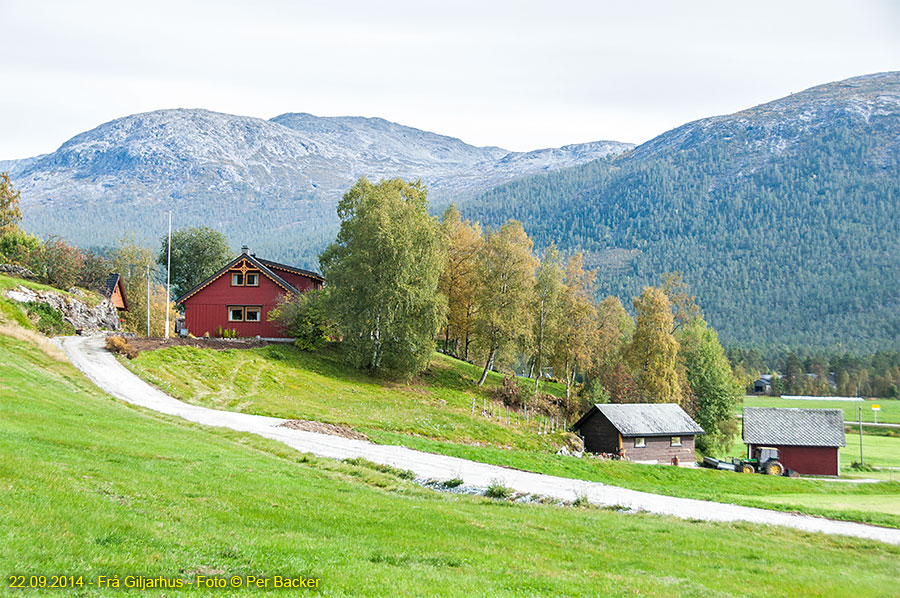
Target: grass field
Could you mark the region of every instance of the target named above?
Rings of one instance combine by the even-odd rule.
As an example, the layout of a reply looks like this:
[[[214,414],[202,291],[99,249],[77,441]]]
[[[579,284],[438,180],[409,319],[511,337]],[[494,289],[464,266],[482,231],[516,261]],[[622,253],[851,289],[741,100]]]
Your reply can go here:
[[[428,371],[410,383],[387,383],[349,368],[341,361],[336,347],[330,346],[315,353],[302,352],[289,345],[271,345],[259,349],[218,351],[191,347],[176,347],[141,353],[137,359],[125,362],[133,371],[179,399],[209,407],[280,417],[306,419],[400,433],[469,444],[487,444],[531,450],[558,448],[564,441],[559,437],[538,435],[534,426],[530,430],[479,415],[486,401],[490,403],[490,391],[500,385],[502,377],[492,372],[483,389],[472,384],[482,372],[476,366],[436,353]],[[552,382],[543,386],[544,390],[564,395],[564,388]],[[473,398],[476,405],[476,416],[472,412]]]
[[[835,401],[829,401],[826,396],[821,400],[788,400],[777,397],[759,396],[745,396],[743,406],[758,407],[785,407],[808,408],[835,408],[844,410],[844,421],[857,421],[857,407],[862,407],[861,413],[863,422],[874,422],[875,413],[871,407],[876,404],[880,406],[877,417],[879,423],[900,423],[900,400],[892,399],[886,399],[866,400],[861,402]]]
[[[900,500],[900,484],[857,485],[756,476],[738,476],[733,473],[562,457],[554,453],[563,441],[559,434],[541,435],[471,414],[472,381],[480,372],[472,365],[440,355],[422,379],[406,385],[387,384],[351,371],[338,360],[334,347],[324,354],[309,354],[288,346],[271,346],[260,349],[220,351],[183,347],[176,347],[144,353],[128,364],[135,372],[181,399],[207,406],[289,418],[302,418],[351,425],[376,442],[398,445],[541,473],[602,482],[656,493],[808,513],[843,519],[900,527],[900,516],[870,508],[847,509],[842,497],[852,494]],[[777,499],[778,495],[806,493],[835,497],[831,507],[827,498],[806,506]],[[490,384],[499,384],[499,377],[494,376]]]
[[[83,575],[86,582],[100,575],[138,574],[193,579],[195,575],[303,575],[321,578],[321,595],[336,596],[806,596],[894,596],[900,571],[900,548],[872,542],[743,524],[731,525],[689,522],[647,515],[628,515],[602,510],[526,505],[426,491],[394,476],[358,466],[305,457],[277,443],[255,437],[199,427],[121,404],[101,394],[67,363],[54,361],[25,342],[0,336],[0,530],[5,540],[0,546],[5,588],[10,574]],[[41,591],[40,595],[162,595],[162,591],[103,591],[86,586],[78,591]],[[222,596],[251,593],[226,589],[207,593]]]

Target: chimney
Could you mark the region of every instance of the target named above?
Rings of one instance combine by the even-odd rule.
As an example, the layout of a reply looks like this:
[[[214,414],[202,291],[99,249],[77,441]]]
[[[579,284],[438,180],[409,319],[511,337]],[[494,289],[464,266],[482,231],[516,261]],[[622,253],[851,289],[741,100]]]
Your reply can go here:
[[[241,253],[246,255],[247,254],[249,253],[249,248],[247,245],[243,245],[241,249]]]

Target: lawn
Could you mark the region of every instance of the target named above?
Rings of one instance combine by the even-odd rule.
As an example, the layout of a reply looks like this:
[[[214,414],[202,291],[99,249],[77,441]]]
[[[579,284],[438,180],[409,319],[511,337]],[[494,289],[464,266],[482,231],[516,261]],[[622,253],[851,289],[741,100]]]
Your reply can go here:
[[[595,481],[662,494],[809,513],[843,519],[900,527],[900,516],[871,509],[847,509],[841,506],[829,507],[826,500],[803,508],[794,501],[778,502],[778,494],[814,493],[836,497],[834,505],[845,504],[837,500],[849,493],[900,499],[900,483],[859,485],[755,476],[743,477],[727,472],[645,465],[557,456],[554,451],[564,442],[561,434],[539,435],[533,430],[480,416],[484,394],[478,394],[471,381],[480,373],[475,366],[437,354],[433,365],[420,379],[405,385],[386,383],[359,374],[340,362],[335,346],[315,355],[292,347],[277,345],[259,349],[218,351],[179,346],[145,353],[126,364],[137,373],[178,398],[206,406],[288,418],[302,418],[352,426],[376,442],[398,445],[541,473]],[[477,397],[477,415],[471,415],[471,397]],[[493,375],[489,384],[499,385],[499,376]]]
[[[506,416],[489,418],[481,416],[484,405],[493,406],[494,412],[499,413],[500,402],[491,400],[491,391],[501,385],[502,377],[492,372],[483,389],[473,385],[482,371],[476,366],[436,353],[429,369],[418,378],[408,383],[392,383],[376,379],[347,367],[341,360],[336,346],[329,346],[315,353],[303,352],[290,345],[270,345],[263,348],[219,351],[192,347],[174,347],[141,353],[135,360],[124,362],[136,373],[181,400],[213,408],[288,418],[306,419],[400,433],[467,444],[487,444],[531,450],[557,449],[563,442],[559,435],[538,435],[536,426],[506,425]],[[558,384],[545,382],[544,389],[564,396],[564,388]]]
[[[878,423],[900,423],[900,400],[892,399],[868,399],[862,402],[838,401],[829,401],[826,396],[821,400],[788,400],[777,397],[759,396],[746,396],[743,403],[744,407],[785,407],[808,408],[835,408],[844,410],[844,420],[856,422],[858,418],[857,408],[861,407],[862,422],[873,422],[876,412],[872,410],[872,405],[879,405],[880,409],[877,413]]]
[[[136,574],[194,579],[196,574],[321,577],[321,594],[332,596],[760,596],[894,596],[900,572],[900,548],[875,542],[746,524],[725,525],[600,510],[517,504],[427,491],[397,477],[365,467],[306,457],[270,440],[190,424],[122,404],[102,394],[68,364],[52,360],[26,342],[0,336],[0,530],[4,583],[10,574],[83,575],[86,582],[99,576]],[[87,587],[57,595],[161,595],[159,591],[119,590],[113,592]],[[209,595],[246,595],[243,590],[221,589]]]

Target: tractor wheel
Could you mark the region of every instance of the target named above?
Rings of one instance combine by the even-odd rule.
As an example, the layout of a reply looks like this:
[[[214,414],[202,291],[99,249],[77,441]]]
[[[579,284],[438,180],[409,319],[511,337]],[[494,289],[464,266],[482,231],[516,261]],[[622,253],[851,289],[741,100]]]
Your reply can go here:
[[[773,461],[766,462],[765,469],[765,473],[768,475],[780,476],[784,474],[784,468],[782,464],[778,461]]]
[[[748,463],[741,466],[740,471],[743,473],[750,474],[755,473],[755,469],[753,465]]]

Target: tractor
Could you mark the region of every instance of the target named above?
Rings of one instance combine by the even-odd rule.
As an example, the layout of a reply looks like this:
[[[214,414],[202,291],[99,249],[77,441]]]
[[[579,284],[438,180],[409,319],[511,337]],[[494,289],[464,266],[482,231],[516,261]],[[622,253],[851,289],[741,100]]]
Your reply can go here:
[[[779,453],[778,449],[769,447],[755,447],[753,451],[753,457],[744,459],[733,458],[732,462],[736,472],[749,473],[762,473],[779,476],[784,475],[785,469],[783,465],[779,460]]]

